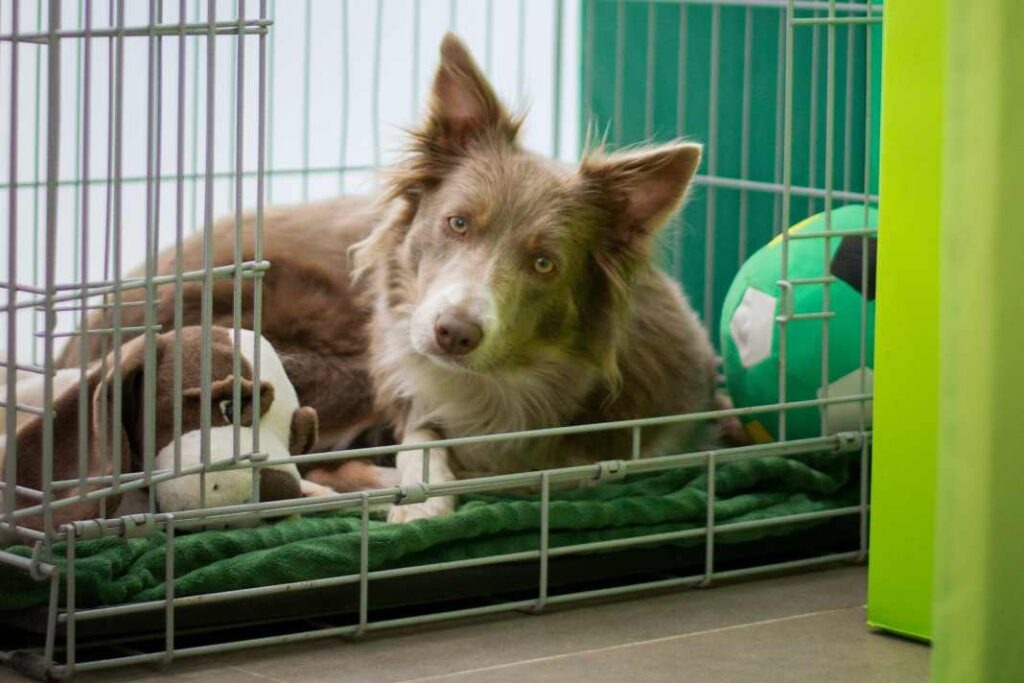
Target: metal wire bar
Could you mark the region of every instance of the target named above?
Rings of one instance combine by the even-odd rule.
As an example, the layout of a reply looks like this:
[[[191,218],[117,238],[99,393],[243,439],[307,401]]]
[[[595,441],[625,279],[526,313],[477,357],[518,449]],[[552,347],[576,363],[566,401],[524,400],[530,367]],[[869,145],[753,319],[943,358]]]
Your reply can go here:
[[[617,0],[616,13],[615,34],[616,47],[614,85],[613,116],[612,124],[614,129],[613,138],[614,145],[618,147],[622,145],[624,70],[625,34],[625,7],[624,0]]]
[[[244,163],[244,124],[245,118],[244,95],[245,73],[245,42],[238,37],[236,41],[235,64],[235,102],[234,119],[235,135],[233,139],[234,153],[234,213],[232,303],[233,348],[232,359],[232,400],[234,406],[242,406],[241,387],[242,374],[241,365],[242,356],[241,341],[242,299],[242,281],[241,272],[243,236],[243,180],[240,173]],[[241,410],[232,410],[232,460],[237,462],[241,456]],[[259,430],[260,410],[255,406],[259,406],[259,378],[255,376],[253,386],[252,430],[256,434]],[[245,0],[237,0],[237,19],[240,25],[245,19]],[[258,344],[254,342],[253,357],[260,356]],[[254,488],[253,495],[258,502],[258,488]]]
[[[339,169],[345,169],[347,160],[349,96],[349,39],[348,0],[343,0],[341,4],[341,24],[340,31],[342,38],[340,42],[341,51],[340,84],[341,105],[340,106],[341,120],[339,124]],[[414,55],[418,58],[418,48],[419,22],[418,18],[419,4],[417,1],[415,8],[416,17],[413,22],[413,47]],[[343,170],[338,170],[338,194],[345,193],[345,174]],[[415,91],[415,82],[418,74],[414,71],[413,78]],[[419,100],[414,92],[413,105]],[[259,87],[263,88],[262,70]],[[263,138],[258,137],[261,145]]]
[[[715,5],[723,7],[744,7],[786,9],[789,0],[624,0],[625,2],[640,3],[652,2],[662,4],[689,5]],[[836,4],[837,10],[844,11],[882,15],[884,7],[876,3],[873,7],[867,2],[840,2]],[[794,7],[801,10],[823,10],[828,8],[829,0],[795,0]]]
[[[553,76],[552,93],[552,129],[551,156],[556,160],[561,158],[561,146],[563,62],[564,0],[557,0],[554,4]],[[490,63],[493,41],[491,33],[493,21],[491,14],[493,10],[491,0],[488,0],[487,9],[488,14],[487,25],[488,35],[487,39],[488,59]],[[492,68],[488,63],[488,72]]]
[[[323,452],[262,460],[257,464],[219,462],[208,470],[224,470],[258,466],[270,466],[291,463],[302,465],[346,459],[377,456],[427,448],[448,448],[483,443],[494,443],[511,440],[548,438],[561,435],[589,433],[682,423],[695,421],[700,422],[728,417],[748,416],[765,413],[813,408],[823,405],[836,405],[871,401],[871,394],[850,395],[747,407],[724,410],[613,422],[598,423],[534,430],[442,439],[425,443],[412,443]],[[820,441],[795,440],[788,442],[798,449],[809,444],[827,448],[836,446],[835,435]],[[77,480],[54,481],[54,488],[68,487],[75,484]],[[657,459],[645,459],[634,464],[633,467],[647,467]],[[101,476],[88,479],[89,483],[102,483],[110,480]],[[133,481],[133,475],[125,474],[124,481]],[[182,473],[195,473],[199,469],[195,467]],[[755,448],[764,446],[777,447],[769,443]]]
[[[864,17],[837,17],[833,18],[821,17],[799,18],[793,21],[794,25],[805,25],[816,26],[827,25],[831,26],[840,25],[867,24],[878,24],[882,23],[882,17],[878,16],[866,16]]]
[[[815,185],[817,181],[818,104],[819,62],[820,26],[813,24],[811,34],[811,55],[810,98],[810,110],[808,118],[808,185]],[[807,207],[807,214],[813,214],[816,210],[816,201],[812,198],[808,198]]]
[[[860,447],[869,434],[841,433],[835,435],[734,448],[723,451],[698,451],[632,461],[616,461],[614,469],[624,474],[654,472],[684,465],[696,466],[704,463],[710,452],[715,452],[719,463],[762,457],[768,454],[786,455],[825,450],[843,452]],[[185,528],[193,520],[207,521],[215,517],[224,522],[235,515],[238,519],[250,519],[254,516],[268,516],[286,512],[310,512],[354,506],[361,502],[361,494],[338,494],[333,496],[192,510],[178,513],[179,528]],[[527,486],[540,485],[540,472],[524,472],[448,482],[441,482],[425,487],[427,497],[453,496]],[[217,470],[223,470],[276,465],[291,462],[302,464],[392,452],[422,448],[424,444],[400,444],[400,445],[351,450],[337,453],[321,453],[285,458],[269,458],[260,462],[218,463]],[[606,465],[596,464],[548,470],[553,482],[575,482],[601,479]],[[58,509],[82,500],[94,500],[111,495],[111,489],[97,489],[81,494],[78,498],[53,501],[49,507]],[[372,495],[374,504],[397,502],[405,495],[400,487],[375,490]],[[449,446],[467,442],[489,442],[497,435],[507,439],[511,436],[506,434],[442,440],[432,443]],[[92,529],[115,534],[124,528],[122,520],[106,520]],[[13,514],[14,520],[40,514],[40,506],[24,507]],[[139,479],[126,479],[126,483],[117,482],[121,491],[138,488],[144,483]],[[173,477],[174,473],[156,473],[150,480],[155,484]],[[184,475],[213,470],[198,466],[183,469]],[[776,409],[796,409],[810,406],[793,403]],[[837,403],[852,402],[849,397],[837,397],[829,400]],[[518,433],[519,438],[527,438],[541,430]],[[160,515],[155,515],[153,521],[159,525]],[[578,427],[600,427],[604,425],[582,425]],[[815,400],[801,403],[816,404]],[[869,397],[855,397],[864,401]]]
[[[259,262],[263,262],[264,240],[264,191],[266,156],[265,152],[267,91],[266,87],[267,65],[267,43],[266,36],[260,36],[258,47],[259,57],[257,79],[257,131],[256,135],[257,151],[256,198],[254,235],[254,259]],[[262,315],[263,285],[262,278],[256,278],[253,283],[253,336],[255,340],[261,339],[262,325]],[[254,405],[260,405],[261,379],[261,353],[254,351],[253,366],[254,389],[253,394]],[[259,424],[260,417],[254,416],[254,426],[252,441],[253,453],[259,453],[261,448]],[[259,502],[260,476],[261,469],[257,467],[252,470],[253,502]],[[267,12],[267,0],[260,0],[259,13],[261,18],[265,17]],[[347,0],[342,6],[343,16],[347,9]],[[346,32],[345,41],[347,45],[348,36]],[[241,166],[237,170],[241,175]]]
[[[644,133],[644,140],[651,140],[653,133],[654,101],[655,80],[654,75],[656,16],[657,4],[651,3],[647,7],[646,43],[647,47],[645,69]]]
[[[863,189],[865,196],[870,192],[872,175],[871,155],[873,130],[872,125],[873,74],[872,55],[872,27],[866,27],[865,32],[865,107],[864,174]],[[868,524],[869,492],[868,488],[870,463],[868,447],[862,446],[860,460],[860,517],[858,561],[863,561],[868,551]],[[867,287],[863,287],[861,293],[860,358],[860,372],[859,387],[863,393],[866,389],[867,310],[868,306]],[[864,234],[861,240],[861,282],[868,282],[868,235]],[[859,425],[866,425],[868,418],[867,406],[863,405],[859,412]],[[862,220],[864,225],[868,225],[869,211],[865,202]],[[872,0],[868,0],[867,13],[872,13]]]
[[[50,0],[48,9],[49,37],[47,44],[47,109],[46,124],[47,132],[46,173],[47,177],[45,227],[45,287],[48,296],[52,296],[56,282],[56,252],[58,228],[58,190],[55,181],[59,174],[60,159],[61,105],[61,45],[57,35],[62,19],[59,0]],[[43,364],[44,368],[42,404],[48,407],[54,404],[54,338],[53,329],[56,324],[56,314],[50,309],[44,313],[43,351]],[[51,484],[53,477],[54,416],[53,410],[46,410],[42,416],[42,491],[44,503],[52,498]],[[48,535],[53,529],[53,510],[45,505],[42,513],[44,530]]]
[[[116,10],[117,33],[112,40],[115,51],[113,107],[112,156],[111,224],[110,241],[112,252],[112,267],[114,272],[113,291],[113,304],[111,322],[113,330],[111,341],[112,354],[112,402],[110,410],[111,425],[107,440],[112,452],[113,480],[113,490],[117,492],[122,468],[122,440],[120,436],[123,427],[122,338],[121,308],[122,300],[121,276],[122,271],[123,219],[123,191],[121,181],[123,162],[124,73],[125,36],[123,32],[125,23],[125,11],[124,0],[118,0]],[[102,431],[106,431],[107,420],[104,418]]]
[[[550,473],[544,472],[541,479],[541,511],[539,549],[539,577],[538,598],[533,610],[537,612],[542,611],[547,604],[549,589],[550,526]]]
[[[780,183],[698,174],[692,181],[694,185],[765,193],[782,194],[784,185]],[[269,168],[265,170],[266,177],[276,177],[327,174],[343,174],[347,172],[362,172],[375,170],[374,165],[364,165],[355,164],[344,166],[326,166],[307,168]],[[860,192],[835,190],[832,195],[836,200],[850,202],[867,201],[872,204],[877,204],[879,199],[878,194]],[[791,185],[790,196],[824,198],[825,191],[821,188]],[[66,179],[57,183],[62,186],[72,186],[76,183],[102,183],[107,181],[100,179],[91,179],[83,181]],[[146,182],[146,176],[122,178],[125,184]],[[217,180],[231,178],[235,174],[226,171],[213,173],[213,177]],[[205,178],[205,174],[185,174],[184,179],[191,180]],[[245,171],[242,175],[246,178],[256,178],[256,171]],[[36,183],[19,183],[18,188],[37,187]],[[175,175],[160,176],[161,181],[177,179]],[[18,288],[28,291],[33,291],[32,287],[19,283]],[[10,189],[8,185],[0,183],[0,189]],[[42,289],[38,287],[36,293],[42,293]],[[4,283],[0,283],[0,288],[5,287]]]
[[[716,462],[715,453],[711,452],[707,457],[706,511],[705,532],[705,579],[701,582],[702,586],[710,585],[714,572],[715,538],[715,512],[716,490]]]
[[[274,143],[275,135],[273,94],[275,90],[275,41],[270,41],[267,47],[268,52],[267,95],[269,99],[267,115],[268,119],[265,143],[267,147],[266,158],[267,169],[266,173],[272,179],[266,190],[266,201],[273,204],[273,196],[274,184],[269,171],[274,168]],[[276,18],[276,0],[270,0],[270,15],[272,19]],[[347,0],[344,0],[344,7],[347,8]],[[346,43],[348,37],[346,33]]]
[[[792,169],[792,156],[794,45],[793,21],[795,14],[795,0],[788,0],[786,11],[785,56],[785,92],[783,102],[784,114],[783,137],[783,180],[780,263],[780,280],[788,280],[789,241],[791,236],[788,228],[790,224]],[[785,404],[787,395],[788,335],[789,330],[786,319],[777,319],[779,337],[778,350],[779,357],[778,370],[778,403]],[[780,310],[791,310],[791,289],[780,287]],[[780,412],[778,416],[778,439],[786,440],[786,412]]]
[[[835,102],[835,25],[831,23],[826,26],[827,57],[826,70],[826,121],[825,144],[825,165],[824,232],[832,233],[833,181],[833,165],[835,126],[834,114]],[[822,243],[824,273],[822,287],[822,311],[825,315],[822,320],[821,355],[821,372],[820,391],[822,396],[827,398],[829,392],[830,376],[830,320],[833,316],[829,315],[831,307],[831,256],[832,244],[831,235],[827,234]],[[821,433],[829,433],[828,410],[819,409]],[[828,13],[828,18],[835,18],[834,0],[831,1]]]
[[[777,37],[778,51],[776,65],[776,85],[775,100],[776,104],[774,166],[774,182],[782,187],[784,155],[783,147],[784,143],[785,88],[786,72],[787,18],[784,12],[780,12],[778,18],[778,32]],[[783,223],[782,193],[777,193],[773,199],[773,235],[778,235],[789,227]]]
[[[163,602],[165,613],[165,649],[164,663],[169,663],[174,659],[175,645],[175,612],[176,608],[175,591],[175,531],[174,516],[172,514],[167,516],[165,536],[165,593]]]
[[[750,132],[752,76],[753,64],[753,9],[748,6],[744,14],[744,37],[741,118],[740,180],[748,180],[750,173]],[[749,223],[749,194],[747,190],[741,190],[739,200],[737,263],[739,268],[746,261]]]
[[[175,208],[174,281],[174,336],[172,342],[172,369],[173,403],[172,410],[173,468],[176,473],[181,470],[182,454],[181,440],[183,423],[182,400],[183,378],[183,356],[181,334],[184,319],[183,264],[185,234],[184,229],[185,214],[184,209],[185,157],[186,55],[185,23],[187,18],[186,0],[179,0],[179,19],[177,72],[178,78],[177,88]],[[193,109],[198,110],[197,102]]]
[[[18,317],[15,311],[16,307],[18,272],[18,194],[17,189],[19,149],[18,142],[19,83],[20,63],[18,42],[14,41],[10,48],[10,127],[8,143],[8,168],[9,186],[8,190],[7,267],[7,308],[11,311],[6,318],[6,376],[16,378],[18,367]],[[5,440],[4,481],[17,483],[17,413],[13,410],[5,409]],[[4,500],[3,521],[5,525],[13,519],[16,495],[5,495]],[[7,381],[5,393],[5,406],[15,406],[18,402],[16,381]],[[17,36],[19,31],[19,2],[11,4],[11,34]],[[0,563],[8,554],[0,551]]]
[[[50,178],[43,180],[40,175],[41,139],[40,133],[43,117],[41,113],[42,91],[42,56],[38,50],[34,56],[33,147],[33,177],[37,184],[35,190],[32,194],[33,229],[32,236],[32,285],[39,287],[39,251],[40,201],[39,190],[49,186]],[[36,29],[38,35],[44,35],[44,41],[49,37],[41,33],[44,2],[36,2]],[[31,350],[33,363],[42,365],[39,359],[39,346],[33,343]],[[32,330],[34,335],[38,332],[39,318],[35,315],[31,315]]]
[[[181,34],[181,24],[158,24],[129,27],[94,28],[88,33],[82,29],[56,31],[56,39],[82,39],[102,37],[129,37],[170,36]],[[271,21],[252,20],[241,26],[236,22],[215,22],[212,26],[212,30],[215,35],[256,35],[265,34],[272,23]],[[34,43],[42,45],[48,43],[51,33],[38,33],[0,34],[0,42],[13,42]],[[207,35],[211,30],[211,23],[194,23],[184,25],[185,35]]]
[[[712,177],[717,176],[719,88],[721,16],[721,8],[715,4],[711,10],[711,26],[709,68],[708,121],[708,137],[706,143],[705,161],[707,174]],[[704,272],[702,317],[706,328],[711,329],[715,314],[714,307],[715,232],[716,212],[716,194],[713,186],[707,186],[705,201]]]
[[[121,281],[109,280],[91,283],[79,283],[56,285],[53,290],[57,292],[63,291],[71,293],[53,295],[36,299],[24,300],[15,303],[15,309],[45,307],[48,301],[58,302],[71,301],[83,298],[83,293],[74,290],[91,287],[90,296],[111,294],[117,289],[124,291],[144,288],[148,284],[146,278],[133,278]],[[211,270],[214,280],[229,279],[234,276],[234,265],[213,267],[210,271],[200,270],[183,272],[180,277],[181,282],[202,281]],[[246,261],[241,264],[244,278],[259,278],[270,266],[270,262],[262,261]],[[179,278],[177,273],[172,275],[160,275],[153,278],[152,283],[158,285],[175,283]],[[111,310],[122,310],[127,307],[123,301],[121,304],[109,306]],[[6,306],[0,308],[0,313],[8,313],[13,309]]]
[[[525,62],[526,52],[525,48],[526,38],[526,5],[524,0],[518,0],[517,11],[517,39],[518,43],[516,67],[516,92],[517,100],[522,101],[525,94],[525,81],[526,75]]]
[[[301,156],[303,169],[308,169],[310,165],[310,139],[309,128],[311,112],[310,102],[312,39],[312,0],[306,0],[304,12],[303,73],[302,99],[303,103]],[[302,174],[302,201],[308,201],[309,187],[309,172]],[[377,2],[379,6],[383,2]]]
[[[58,616],[58,622],[62,621],[66,624],[65,631],[65,640],[66,664],[69,674],[73,675],[75,668],[76,650],[76,536],[73,528],[66,530],[65,580],[65,613]]]
[[[145,288],[144,315],[143,416],[143,465],[146,481],[153,470],[156,447],[155,439],[156,421],[156,344],[155,335],[158,328],[155,315],[156,289],[151,280],[155,277],[158,254],[160,210],[159,202],[160,182],[152,179],[146,186],[146,198],[145,265],[147,284]],[[161,98],[163,72],[161,54],[161,44],[155,33],[151,33],[148,39],[147,117],[147,138],[146,163],[147,175],[156,177],[160,168],[160,145],[162,133]],[[159,23],[162,19],[162,1],[149,0],[149,17],[151,23]],[[148,505],[151,513],[156,511],[155,487],[150,487],[148,494]]]
[[[202,269],[204,273],[201,301],[201,322],[202,336],[200,358],[200,456],[203,466],[199,473],[199,509],[206,508],[206,472],[212,457],[210,439],[211,420],[212,348],[211,332],[213,305],[213,245],[212,234],[214,219],[213,175],[215,160],[216,51],[215,33],[216,0],[208,0],[207,10],[208,28],[206,39],[206,139],[205,160],[206,176],[204,197],[203,244],[203,262]]]
[[[379,0],[376,6],[376,11],[374,27],[374,55],[372,80],[373,88],[371,103],[371,113],[372,121],[371,125],[373,152],[373,163],[375,168],[379,168],[381,164],[380,106],[381,72],[381,55],[383,40],[383,0]],[[455,2],[452,0],[451,9],[451,15],[454,29],[455,7]]]

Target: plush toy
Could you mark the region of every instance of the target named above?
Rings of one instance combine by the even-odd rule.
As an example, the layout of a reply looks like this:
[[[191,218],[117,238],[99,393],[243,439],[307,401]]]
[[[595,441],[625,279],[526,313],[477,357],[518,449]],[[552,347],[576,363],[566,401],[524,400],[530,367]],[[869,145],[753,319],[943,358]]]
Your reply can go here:
[[[855,394],[872,391],[874,342],[876,238],[843,233],[877,226],[877,211],[860,205],[852,205],[831,211],[831,230],[837,234],[832,237],[828,259],[833,280],[829,287],[829,359],[827,389],[822,387],[822,348],[823,324],[821,319],[792,320],[787,324],[786,401],[802,401],[824,396],[835,397]],[[776,319],[780,315],[781,235],[774,240],[751,256],[738,272],[726,296],[721,319],[720,339],[729,394],[738,408],[779,402],[779,324]],[[798,282],[825,276],[825,239],[790,239],[788,250],[788,279],[793,281],[791,313],[797,315],[823,312],[824,284]],[[818,407],[787,411],[786,439],[815,437],[821,434],[821,419]],[[860,427],[861,404],[854,402],[827,406],[828,429],[831,433]],[[760,443],[778,438],[778,413],[754,415],[745,420],[748,434]],[[789,229],[790,236],[825,230],[825,216],[822,212]],[[864,314],[864,340],[865,372],[861,374],[862,320],[862,293],[866,293],[867,305]],[[863,259],[867,259],[867,279],[863,278]],[[866,412],[869,422],[871,413],[869,403]]]
[[[104,362],[92,365],[83,378],[78,369],[60,370],[54,378],[53,481],[112,475],[112,439],[120,440],[121,473],[143,471],[144,410],[143,405],[145,338],[140,336],[121,346],[119,374],[113,371],[112,353]],[[210,462],[232,459],[235,415],[240,422],[240,453],[250,452],[253,441],[253,413],[259,411],[260,450],[273,458],[309,452],[317,440],[317,417],[314,409],[301,406],[272,344],[245,330],[238,339],[241,353],[240,403],[233,402],[233,330],[216,327],[211,330]],[[180,467],[184,468],[201,463],[201,364],[203,333],[199,327],[186,327],[180,331],[182,392],[181,413]],[[155,337],[155,469],[175,469],[174,422],[174,332]],[[40,491],[42,480],[42,417],[19,411],[17,433],[17,485]],[[261,469],[259,498],[264,501],[296,498],[306,495],[327,495],[330,490],[301,478],[295,465],[288,463]],[[230,470],[211,468],[205,476],[205,506],[218,507],[249,501],[252,493],[252,474],[249,468]],[[200,506],[200,475],[185,475],[156,483],[155,496],[159,511],[182,511]],[[54,509],[54,525],[100,516],[100,500],[83,500]],[[138,492],[130,496],[112,495],[105,498],[107,516],[117,516],[146,510],[147,497]],[[19,405],[42,405],[42,379],[36,376],[17,381]],[[79,466],[79,401],[85,395],[84,472]],[[121,423],[117,433],[113,431],[114,382],[120,379]],[[259,352],[261,374],[259,404],[254,406],[253,363]],[[54,490],[56,499],[78,496],[78,486]],[[38,504],[32,497],[18,494],[17,509]],[[24,518],[26,527],[41,528],[41,516]],[[0,443],[0,461],[6,456]],[[95,490],[98,485],[87,484],[87,490]],[[0,462],[0,478],[6,471]]]
[[[240,330],[239,349],[245,366],[252,368],[257,352],[260,360],[260,392],[259,449],[273,459],[309,452],[317,439],[317,416],[314,408],[300,407],[296,391],[285,373],[280,359],[270,342],[261,337],[257,348],[255,335],[250,330]],[[209,432],[211,462],[230,461],[233,456],[234,432],[232,420],[239,407],[232,404],[233,378],[228,375],[212,382],[211,401],[218,418]],[[205,477],[205,507],[220,507],[248,501],[252,493],[253,476],[249,468],[208,472]],[[294,464],[261,468],[260,485],[260,500],[281,500],[322,493],[320,485],[302,480]],[[156,485],[156,498],[161,511],[178,511],[199,508],[200,475],[194,474],[168,480]],[[239,436],[239,453],[251,453],[253,446],[253,382],[244,376],[239,384],[242,401]],[[201,463],[201,429],[193,429],[181,435],[181,467],[187,468]],[[156,465],[158,469],[174,469],[175,450],[173,439],[157,452]],[[228,347],[216,344],[214,353],[221,356],[214,366],[230,363],[234,330],[226,329]],[[182,391],[184,401],[198,402],[201,394],[200,386],[192,386]],[[243,375],[251,375],[251,370],[243,369]]]

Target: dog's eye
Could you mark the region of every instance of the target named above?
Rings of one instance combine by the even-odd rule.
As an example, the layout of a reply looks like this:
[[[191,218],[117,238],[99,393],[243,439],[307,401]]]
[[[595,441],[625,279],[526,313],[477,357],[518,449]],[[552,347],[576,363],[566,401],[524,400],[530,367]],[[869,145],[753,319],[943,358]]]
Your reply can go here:
[[[447,219],[448,227],[457,234],[461,235],[465,234],[468,229],[469,224],[466,218],[459,216],[452,216]]]
[[[545,256],[540,256],[535,259],[533,266],[535,271],[540,274],[546,275],[552,273],[555,268],[555,264],[553,260]]]
[[[233,423],[234,415],[233,402],[229,400],[223,400],[218,405],[221,413],[224,419],[229,423]]]

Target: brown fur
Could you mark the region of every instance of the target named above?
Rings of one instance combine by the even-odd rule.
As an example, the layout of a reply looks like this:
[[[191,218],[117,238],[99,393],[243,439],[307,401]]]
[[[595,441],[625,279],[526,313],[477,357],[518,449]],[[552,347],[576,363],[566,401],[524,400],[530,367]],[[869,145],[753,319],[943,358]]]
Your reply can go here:
[[[372,413],[373,395],[366,369],[366,322],[368,314],[352,286],[346,267],[346,250],[365,235],[379,215],[371,201],[353,197],[299,207],[267,209],[263,257],[273,265],[264,276],[262,334],[275,346],[302,402],[318,411],[321,432],[328,444],[334,433],[343,432],[360,418]],[[233,264],[235,220],[231,217],[217,222],[212,229],[212,263],[217,266]],[[233,327],[233,286],[229,278],[214,283],[212,319],[215,326]],[[182,325],[199,325],[201,318],[202,282],[192,281],[181,285]],[[157,321],[165,330],[174,328],[175,286],[169,285],[158,288],[156,312]],[[181,263],[183,272],[203,269],[203,238],[199,232],[183,241]],[[255,216],[247,213],[242,219],[242,261],[255,260]],[[253,281],[243,279],[241,328],[253,329]],[[144,323],[143,307],[124,307],[120,314],[121,326],[136,326]],[[157,274],[174,275],[177,255],[172,247],[159,255]],[[80,348],[75,340],[66,347],[57,363],[61,367],[76,367]],[[90,334],[88,355],[91,360],[104,355],[106,336]],[[106,311],[92,316],[89,327],[110,326],[113,313]],[[144,301],[145,290],[140,288],[124,290],[123,302]],[[141,268],[132,275],[142,276]]]
[[[274,345],[302,403],[316,411],[319,421],[318,450],[345,447],[362,431],[378,423],[367,365],[366,329],[369,310],[348,275],[347,250],[366,235],[380,216],[379,209],[372,201],[356,196],[296,207],[266,209],[263,258],[273,264],[263,278],[263,312],[261,333]],[[228,217],[213,225],[211,262],[215,267],[233,264],[235,220]],[[233,289],[231,279],[214,281],[212,316],[213,325],[233,327]],[[186,282],[181,286],[182,325],[196,325],[201,322],[202,282]],[[199,232],[183,241],[180,260],[183,273],[203,268],[203,236]],[[158,287],[156,321],[168,330],[175,326],[175,286]],[[355,484],[346,484],[347,463],[325,466],[339,491],[362,487],[365,474],[363,464],[352,464]],[[242,216],[242,261],[255,260],[255,214]],[[253,329],[253,280],[243,280],[241,328]],[[160,254],[156,270],[161,275],[174,275],[178,255],[173,247]],[[65,348],[57,363],[61,367],[77,367],[81,349],[76,338]],[[142,307],[128,307],[121,309],[120,325],[137,326],[145,321]],[[107,352],[104,335],[90,335],[87,356],[93,360]],[[112,313],[107,311],[91,316],[89,327],[110,327],[113,323]],[[143,301],[144,289],[124,290],[123,302]]]
[[[466,435],[700,411],[712,407],[714,356],[708,338],[676,283],[655,268],[650,258],[654,236],[681,202],[700,159],[700,146],[679,142],[612,155],[590,149],[577,170],[569,171],[523,150],[517,141],[521,121],[507,113],[460,41],[446,36],[425,119],[410,135],[409,153],[393,170],[381,203],[353,198],[266,211],[264,258],[274,264],[265,277],[263,332],[279,350],[302,403],[317,408],[325,435],[319,447],[339,446],[386,417],[402,440]],[[442,477],[451,469],[463,476],[541,468],[621,457],[629,452],[630,434],[620,431],[463,448],[435,453]],[[496,303],[480,348],[457,360],[413,347],[414,319],[442,280],[456,278],[492,289]],[[684,447],[701,436],[697,424],[646,429],[642,435],[645,455]],[[233,220],[214,227],[213,266],[231,263]],[[214,287],[214,323],[230,325],[231,285],[223,280]],[[198,323],[201,286],[191,282],[183,287],[184,323]],[[341,488],[368,485],[353,466],[352,478],[325,470],[309,478]],[[202,244],[198,237],[184,242],[182,260],[185,271],[202,266]],[[173,326],[173,288],[161,289],[158,321]],[[251,215],[244,219],[243,260],[253,258]],[[446,227],[451,216],[466,217],[470,228],[456,239]],[[245,282],[242,326],[250,325],[252,284]],[[541,255],[557,264],[549,275],[530,270]],[[172,273],[176,255],[169,251],[160,258],[159,273]],[[141,309],[125,309],[121,324],[140,323]],[[349,272],[344,254],[352,247],[356,271]],[[75,351],[71,348],[62,361],[73,364]]]

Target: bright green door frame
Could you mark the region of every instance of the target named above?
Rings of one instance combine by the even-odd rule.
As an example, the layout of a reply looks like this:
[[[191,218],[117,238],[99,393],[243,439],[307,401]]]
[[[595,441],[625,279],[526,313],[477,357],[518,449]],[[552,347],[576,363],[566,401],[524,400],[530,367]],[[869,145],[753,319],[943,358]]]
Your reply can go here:
[[[924,640],[931,637],[935,478],[938,414],[939,300],[939,242],[943,100],[946,13],[944,3],[931,0],[898,0],[885,3],[882,90],[882,132],[876,332],[873,469],[868,615],[870,625]]]
[[[941,316],[939,477],[937,527],[934,681],[1024,682],[1024,446],[1024,210],[1024,124],[1024,3],[1020,0],[951,0],[948,5],[950,30],[946,102],[946,132],[941,253]]]

